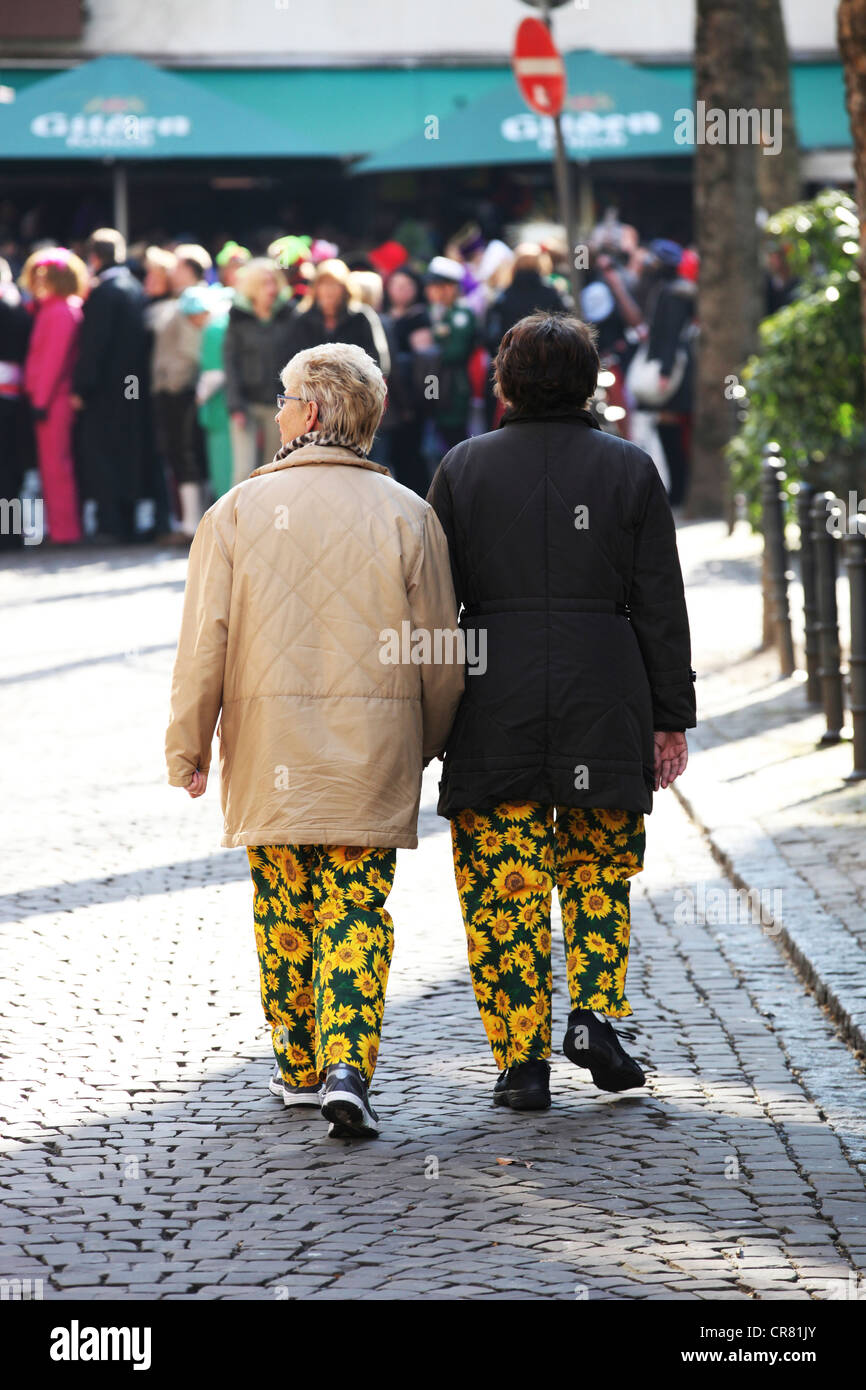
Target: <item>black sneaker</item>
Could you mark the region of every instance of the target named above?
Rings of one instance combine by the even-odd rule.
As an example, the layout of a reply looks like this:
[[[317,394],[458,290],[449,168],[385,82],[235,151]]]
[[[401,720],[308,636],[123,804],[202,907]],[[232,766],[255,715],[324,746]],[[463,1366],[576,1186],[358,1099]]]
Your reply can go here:
[[[646,1077],[638,1063],[625,1052],[610,1022],[606,1019],[599,1019],[591,1009],[577,1009],[570,1013],[566,1032],[563,1041],[563,1051],[566,1057],[576,1065],[590,1070],[594,1084],[605,1091],[617,1092],[645,1085]]]
[[[284,1079],[279,1068],[279,1064],[275,1062],[273,1073],[268,1083],[271,1093],[282,1099],[285,1106],[316,1106],[320,1104],[321,1086],[316,1086],[299,1088],[290,1086]]]
[[[535,1060],[523,1063],[514,1064],[502,1072],[494,1088],[493,1096],[494,1104],[509,1107],[514,1110],[539,1110],[549,1108],[551,1104],[549,1084],[550,1064],[545,1060]]]
[[[379,1134],[378,1115],[369,1103],[366,1084],[358,1069],[346,1063],[337,1063],[328,1068],[321,1096],[321,1110],[323,1117],[329,1121],[328,1138],[374,1137]]]

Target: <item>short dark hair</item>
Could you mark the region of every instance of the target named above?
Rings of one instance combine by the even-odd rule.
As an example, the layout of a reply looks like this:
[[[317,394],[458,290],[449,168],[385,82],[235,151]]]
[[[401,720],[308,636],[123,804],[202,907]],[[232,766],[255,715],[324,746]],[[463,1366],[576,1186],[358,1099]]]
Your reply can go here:
[[[87,241],[85,254],[95,256],[103,268],[125,263],[126,257],[126,243],[122,233],[112,228],[101,228],[93,232]]]
[[[595,392],[600,365],[596,344],[597,330],[569,313],[553,314],[538,311],[521,319],[504,334],[494,364],[496,394],[509,404],[515,414],[540,413],[549,408],[583,408]]]

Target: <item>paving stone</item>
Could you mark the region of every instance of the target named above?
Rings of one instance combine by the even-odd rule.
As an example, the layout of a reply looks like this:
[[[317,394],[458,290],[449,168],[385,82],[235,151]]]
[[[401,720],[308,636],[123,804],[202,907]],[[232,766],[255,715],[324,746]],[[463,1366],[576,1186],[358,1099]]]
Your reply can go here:
[[[648,1087],[620,1097],[601,1093],[558,1053],[553,1060],[554,1107],[540,1116],[514,1115],[490,1103],[495,1073],[471,994],[445,824],[435,816],[437,766],[425,772],[419,851],[401,853],[390,903],[397,941],[374,1097],[384,1128],[376,1144],[329,1143],[320,1116],[291,1116],[265,1089],[270,1069],[250,921],[251,890],[244,851],[222,851],[217,783],[194,805],[164,782],[161,740],[186,559],[149,548],[0,558],[4,591],[4,683],[0,684],[6,770],[21,791],[3,848],[8,887],[0,913],[25,927],[0,933],[0,973],[16,986],[0,1024],[2,1110],[10,1116],[0,1171],[5,1241],[0,1276],[43,1278],[46,1298],[282,1301],[289,1299],[572,1299],[727,1300],[825,1297],[828,1280],[866,1269],[866,1082],[861,1068],[769,934],[750,924],[678,919],[676,889],[731,888],[698,823],[741,881],[782,888],[782,915],[791,934],[809,935],[814,967],[832,961],[834,995],[854,1019],[863,974],[851,966],[866,937],[843,907],[863,892],[862,791],[840,783],[846,749],[811,752],[816,716],[802,714],[802,687],[776,680],[767,659],[749,656],[758,611],[751,544],[711,522],[679,527],[692,622],[701,726],[690,733],[691,763],[676,789],[655,796],[644,871],[631,881],[633,918],[629,989],[638,1054],[647,1057]],[[554,1036],[560,1039],[568,1010],[559,944],[554,947]],[[46,787],[64,836],[45,853]],[[123,778],[105,765],[104,748],[123,748]],[[70,741],[56,709],[75,710],[76,738]],[[439,1180],[424,1177],[429,1155],[439,1159]],[[126,659],[132,630],[142,657]]]

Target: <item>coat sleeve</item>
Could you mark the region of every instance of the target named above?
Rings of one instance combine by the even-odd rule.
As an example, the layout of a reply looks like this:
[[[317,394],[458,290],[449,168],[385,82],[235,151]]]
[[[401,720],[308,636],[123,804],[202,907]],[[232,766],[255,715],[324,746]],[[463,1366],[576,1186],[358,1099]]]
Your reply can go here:
[[[378,364],[382,373],[386,377],[390,374],[391,368],[390,350],[385,332],[378,314],[369,306],[362,304],[360,310],[366,323],[367,329],[364,335],[367,340],[362,346]]]
[[[438,520],[448,542],[453,588],[458,609],[466,600],[465,586],[459,564],[459,548],[454,516],[453,501],[446,468],[446,459],[450,456],[450,452],[442,461],[437,469],[430,486],[426,499],[436,513]]]
[[[171,684],[170,715],[165,744],[169,784],[186,787],[194,771],[208,772],[210,766],[213,736],[221,706],[232,582],[232,565],[230,549],[209,511],[200,523],[190,549],[181,628]]]
[[[434,638],[437,631],[454,633],[454,642],[433,643],[433,660],[421,664],[423,733],[423,757],[425,761],[442,754],[464,689],[464,665],[457,626],[457,611],[450,571],[448,542],[432,508],[427,508],[424,519],[420,553],[407,584],[413,630],[423,630]]]
[[[78,326],[74,315],[64,303],[44,308],[38,313],[31,341],[25,372],[25,386],[32,405],[39,410],[46,410],[53,401],[66,364],[73,349]]]
[[[243,392],[239,358],[241,347],[241,334],[237,324],[230,315],[223,342],[222,355],[225,378],[226,406],[231,415],[245,410],[246,404]]]
[[[501,292],[491,303],[488,308],[484,322],[484,330],[483,334],[484,342],[492,358],[496,356],[499,346],[504,335],[504,309],[505,301],[504,296]]]
[[[46,312],[44,308],[37,314],[32,330],[24,366],[24,388],[32,405],[39,409],[44,409],[47,401],[47,394],[41,386],[51,334],[50,329],[46,324]]]
[[[466,317],[465,322],[458,325],[452,325],[448,334],[439,339],[443,365],[459,365],[467,363],[474,347],[477,330],[477,324],[473,311],[464,307],[461,311]]]
[[[661,373],[665,376],[671,376],[676,359],[676,354],[682,340],[683,333],[692,315],[692,306],[689,300],[670,291],[661,293],[657,301],[649,336],[648,356],[659,358]]]
[[[654,729],[658,731],[682,731],[696,725],[695,674],[691,667],[690,630],[676,539],[676,528],[664,485],[652,460],[647,456],[647,482],[644,508],[635,534],[633,574],[628,599],[631,623],[636,633],[649,680],[652,697]]]
[[[114,379],[110,370],[115,364],[110,361],[112,332],[115,316],[116,292],[101,285],[93,291],[85,303],[80,335],[78,356],[74,373],[73,391],[85,399],[103,385],[106,379]]]

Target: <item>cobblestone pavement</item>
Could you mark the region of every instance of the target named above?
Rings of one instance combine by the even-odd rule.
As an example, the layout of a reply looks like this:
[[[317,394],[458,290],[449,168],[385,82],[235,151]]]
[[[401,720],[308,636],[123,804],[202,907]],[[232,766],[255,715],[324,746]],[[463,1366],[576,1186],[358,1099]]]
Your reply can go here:
[[[560,1055],[553,1062],[554,1107],[539,1117],[492,1108],[494,1071],[471,994],[445,824],[434,815],[436,768],[427,769],[419,851],[401,852],[391,906],[398,937],[374,1099],[384,1123],[382,1139],[362,1146],[328,1140],[317,1113],[287,1111],[266,1091],[270,1051],[258,1000],[246,858],[220,848],[217,787],[196,803],[164,782],[162,738],[186,561],[176,554],[142,551],[25,554],[0,565],[4,666],[0,686],[7,783],[0,968],[10,1000],[0,1021],[3,1221],[0,1278],[42,1279],[44,1298],[359,1298],[824,1299],[862,1285],[866,1259],[862,1117],[866,1112],[864,1071],[766,930],[744,923],[677,920],[677,885],[727,888],[709,842],[672,791],[660,793],[648,825],[647,870],[632,881],[634,929],[629,985],[637,1054],[651,1068],[646,1091],[606,1096]],[[564,963],[557,959],[556,1036],[565,1024]]]
[[[723,523],[681,527],[679,540],[694,638],[700,725],[689,736],[692,754],[687,774],[676,790],[694,819],[709,833],[719,859],[738,882],[753,890],[776,915],[783,942],[860,1053],[866,1051],[866,781],[845,782],[854,767],[850,742],[820,746],[825,717],[806,703],[805,670],[781,679],[776,650],[756,651],[760,635],[760,606],[757,600],[761,541],[741,522],[730,537]],[[802,590],[796,581],[791,586],[791,609],[798,662],[804,667]],[[838,592],[843,648],[848,649],[848,582],[840,578]]]

